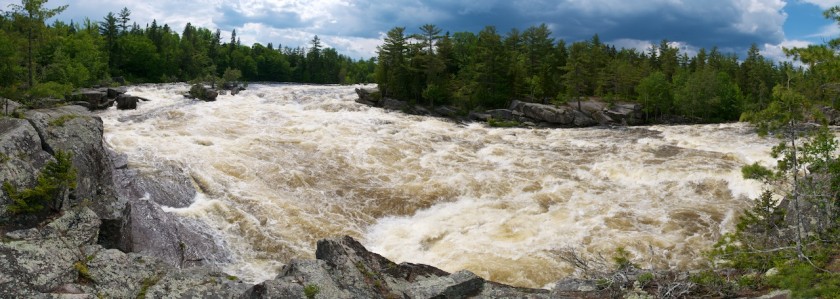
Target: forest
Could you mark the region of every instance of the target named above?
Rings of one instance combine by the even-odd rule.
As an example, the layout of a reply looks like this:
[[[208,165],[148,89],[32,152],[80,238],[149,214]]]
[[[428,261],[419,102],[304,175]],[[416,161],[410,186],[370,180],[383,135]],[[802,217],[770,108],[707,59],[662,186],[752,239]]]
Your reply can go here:
[[[635,102],[642,104],[649,122],[707,122],[738,121],[745,112],[754,112],[764,110],[771,101],[773,86],[783,84],[817,102],[837,105],[838,86],[829,81],[838,77],[838,59],[831,44],[798,49],[788,49],[786,53],[800,63],[772,61],[762,56],[757,45],[753,43],[745,58],[721,52],[718,48],[701,49],[692,57],[665,39],[643,52],[633,49],[620,49],[602,42],[597,34],[588,40],[570,42],[552,39],[552,31],[544,24],[522,30],[514,29],[502,35],[491,25],[476,34],[470,32],[444,33],[436,25],[428,24],[409,34],[404,27],[391,28],[379,50],[376,77],[383,96],[407,100],[427,105],[453,105],[463,110],[507,108],[512,100],[560,104],[583,98],[597,97],[607,101]]]
[[[61,13],[67,6],[48,8],[45,0],[24,0],[20,5],[14,4],[0,15],[0,96],[15,99],[26,99],[52,96],[59,98],[77,88],[112,84],[113,79],[121,78],[130,83],[146,83],[198,81],[211,81],[213,77],[219,77],[229,70],[239,71],[244,81],[294,82],[326,84],[346,84],[372,82],[375,60],[355,60],[339,53],[333,48],[324,47],[316,35],[307,47],[266,44],[242,45],[234,30],[229,38],[224,41],[220,30],[195,27],[188,23],[180,33],[166,24],[151,23],[141,26],[131,20],[131,11],[126,8],[117,13],[110,13],[98,20],[85,19],[79,23],[56,21],[49,25],[44,22]]]
[[[317,35],[305,46],[265,44],[242,45],[234,30],[224,38],[221,31],[186,25],[180,33],[166,24],[138,24],[131,21],[131,11],[126,8],[95,20],[46,23],[68,7],[64,6],[49,8],[44,0],[27,0],[9,6],[0,16],[0,96],[15,99],[50,97],[60,98],[78,88],[111,85],[115,79],[132,83],[211,81],[228,73],[241,74],[242,80],[331,84],[377,83],[385,96],[425,105],[451,105],[463,110],[506,108],[512,100],[560,104],[594,96],[607,101],[635,102],[642,105],[649,122],[707,122],[738,121],[743,115],[766,109],[770,103],[774,86],[785,85],[815,102],[836,107],[840,86],[830,80],[840,77],[835,44],[814,45],[807,48],[787,49],[787,54],[798,63],[772,61],[762,56],[757,45],[753,44],[744,58],[716,49],[701,49],[693,56],[665,39],[643,51],[616,47],[602,42],[597,34],[588,40],[569,42],[553,38],[551,30],[544,24],[523,30],[513,29],[503,35],[490,25],[478,33],[467,32],[445,33],[435,25],[427,24],[410,33],[402,26],[388,31],[374,58],[355,60],[323,45]]]

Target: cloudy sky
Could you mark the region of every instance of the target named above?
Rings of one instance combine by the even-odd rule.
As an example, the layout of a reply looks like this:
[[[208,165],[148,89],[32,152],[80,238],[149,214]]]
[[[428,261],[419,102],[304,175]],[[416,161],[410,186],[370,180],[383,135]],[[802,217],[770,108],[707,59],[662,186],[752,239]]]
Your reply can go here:
[[[781,48],[822,42],[840,36],[840,27],[823,18],[820,12],[829,7],[840,4],[840,0],[512,0],[393,0],[383,1],[361,0],[103,0],[50,0],[46,6],[71,5],[58,19],[81,21],[86,17],[99,22],[108,11],[117,12],[126,7],[132,11],[131,20],[143,26],[155,19],[161,24],[166,23],[180,32],[186,23],[221,30],[227,37],[234,28],[244,44],[258,43],[291,46],[305,45],[317,34],[324,44],[354,58],[367,58],[373,56],[385,32],[396,26],[405,26],[408,32],[415,32],[420,25],[430,23],[451,32],[464,31],[477,32],[487,25],[494,25],[501,34],[513,28],[523,29],[544,23],[552,29],[555,38],[573,41],[588,39],[596,33],[605,41],[621,47],[644,48],[665,38],[691,53],[702,47],[718,46],[722,51],[742,54],[753,43],[758,44],[766,57],[783,58]],[[0,0],[0,9],[4,10],[11,4],[21,0]]]

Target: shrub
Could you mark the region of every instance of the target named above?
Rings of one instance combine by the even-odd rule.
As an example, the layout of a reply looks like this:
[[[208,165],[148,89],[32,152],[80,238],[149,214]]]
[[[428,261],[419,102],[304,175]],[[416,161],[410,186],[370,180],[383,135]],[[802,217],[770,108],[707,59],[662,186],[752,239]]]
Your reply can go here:
[[[214,90],[206,88],[203,84],[194,84],[191,88],[189,92],[190,96],[196,99],[204,101],[215,101],[219,93]]]
[[[93,281],[90,274],[89,269],[86,263],[82,261],[78,261],[74,263],[74,267],[77,271],[79,279],[82,281]]]
[[[443,103],[447,97],[446,90],[442,87],[431,82],[422,92],[422,97],[427,100],[429,104],[433,105],[436,103]]]
[[[742,167],[741,171],[744,178],[747,179],[762,180],[766,180],[771,179],[773,175],[773,171],[765,167],[760,165],[757,162],[750,165],[746,165]]]
[[[62,84],[55,82],[47,82],[45,83],[36,84],[29,92],[30,97],[38,99],[41,98],[50,98],[63,99],[67,95],[71,93],[73,89],[73,86],[69,84]]]
[[[225,86],[229,84],[234,84],[240,81],[242,77],[242,73],[240,70],[236,69],[227,68],[222,76],[223,86]]]
[[[78,117],[77,115],[67,114],[68,115],[63,115],[50,121],[48,124],[51,126],[64,126],[65,123],[70,120],[74,119]]]
[[[780,266],[778,274],[768,278],[768,283],[772,286],[782,289],[790,289],[794,298],[840,298],[840,274],[831,272],[825,272],[805,262],[796,262],[796,263]]]
[[[697,284],[701,290],[701,293],[711,295],[715,297],[732,297],[735,293],[735,286],[724,277],[716,272],[709,270],[708,270],[693,274],[690,278],[691,282]]]
[[[189,94],[193,97],[197,99],[202,99],[206,97],[206,88],[201,84],[194,84],[191,88],[189,92]]]
[[[8,182],[3,182],[3,189],[13,202],[7,207],[7,211],[13,214],[36,213],[42,211],[46,208],[50,208],[53,212],[57,212],[61,210],[64,199],[70,190],[75,189],[76,171],[72,165],[71,155],[62,151],[58,151],[55,155],[55,161],[48,162],[45,167],[38,176],[36,187],[19,190]]]
[[[645,272],[638,276],[637,281],[638,281],[640,286],[643,287],[647,286],[650,283],[654,281],[655,277],[653,273],[649,272]]]
[[[304,287],[304,295],[309,299],[314,299],[316,295],[320,292],[320,288],[316,285],[312,284],[309,284]]]
[[[623,247],[618,247],[615,254],[612,258],[616,266],[616,268],[620,270],[625,269],[632,267],[637,267],[630,260],[630,253]]]

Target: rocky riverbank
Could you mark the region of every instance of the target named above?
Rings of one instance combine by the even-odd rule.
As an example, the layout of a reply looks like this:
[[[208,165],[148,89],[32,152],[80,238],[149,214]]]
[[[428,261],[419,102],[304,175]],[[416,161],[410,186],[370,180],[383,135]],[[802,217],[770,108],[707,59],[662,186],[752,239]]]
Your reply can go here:
[[[468,271],[449,273],[430,266],[407,263],[397,264],[367,250],[357,241],[349,237],[322,240],[317,243],[316,260],[290,260],[274,279],[252,285],[218,270],[215,266],[231,260],[223,244],[218,244],[210,229],[163,211],[162,206],[183,207],[190,205],[196,192],[191,179],[177,171],[177,164],[162,168],[152,176],[132,168],[125,158],[109,150],[103,143],[103,122],[83,106],[69,105],[60,107],[16,112],[23,118],[0,117],[0,180],[22,188],[35,185],[40,170],[60,151],[72,153],[72,163],[77,171],[76,185],[58,213],[27,216],[8,214],[5,209],[10,203],[9,195],[0,190],[0,295],[4,298],[382,298],[442,298],[485,297],[549,298],[563,295],[562,289],[550,290],[517,288],[488,281]]]
[[[425,115],[446,118],[461,122],[470,121],[488,122],[492,125],[532,127],[566,128],[579,127],[608,126],[625,126],[659,124],[695,124],[700,120],[674,116],[664,117],[656,123],[646,121],[642,105],[624,102],[608,103],[595,99],[590,99],[582,101],[574,101],[561,105],[551,105],[513,100],[508,109],[495,109],[478,112],[474,111],[467,114],[460,113],[456,108],[449,106],[438,106],[431,109],[421,105],[413,105],[408,102],[381,96],[377,87],[369,87],[355,89],[358,96],[357,102],[365,105],[403,112],[415,115]],[[826,123],[835,126],[840,125],[840,111],[832,107],[824,106],[819,108]],[[818,123],[824,121],[820,119],[809,119],[810,122]]]
[[[631,103],[616,103],[610,104],[596,100],[588,100],[577,102],[570,102],[563,105],[551,105],[518,101],[512,101],[508,109],[496,109],[479,112],[474,111],[467,114],[460,114],[456,108],[448,106],[438,106],[431,109],[418,105],[412,105],[407,102],[381,96],[377,88],[357,88],[358,103],[418,115],[426,115],[449,118],[458,121],[479,121],[488,122],[492,125],[500,123],[505,123],[511,125],[531,127],[579,127],[629,125],[639,125],[644,124],[644,114],[640,105]]]

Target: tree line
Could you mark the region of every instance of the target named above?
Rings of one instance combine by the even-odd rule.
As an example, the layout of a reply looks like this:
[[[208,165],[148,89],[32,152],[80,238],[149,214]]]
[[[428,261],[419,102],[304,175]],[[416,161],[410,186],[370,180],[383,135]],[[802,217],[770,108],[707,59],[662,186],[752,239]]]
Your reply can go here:
[[[503,36],[491,25],[476,34],[471,32],[441,33],[442,29],[427,23],[411,34],[403,26],[390,29],[378,51],[376,78],[382,95],[428,105],[453,105],[467,111],[477,108],[507,108],[512,100],[561,104],[583,98],[598,97],[608,101],[636,102],[643,105],[647,118],[652,121],[667,121],[676,117],[686,122],[737,121],[743,113],[765,110],[771,100],[773,87],[779,84],[788,84],[811,99],[833,103],[838,89],[826,85],[837,70],[826,66],[824,62],[834,58],[834,53],[821,46],[790,50],[790,54],[804,63],[808,67],[796,66],[789,62],[775,62],[762,56],[754,43],[743,60],[734,55],[721,52],[718,48],[701,49],[692,57],[666,39],[644,51],[616,47],[602,42],[597,34],[588,40],[569,43],[561,39],[552,38],[552,32],[546,25],[532,26],[522,31],[514,28]]]
[[[201,80],[221,76],[228,70],[241,72],[243,80],[332,84],[345,84],[373,82],[374,59],[357,61],[323,45],[316,35],[307,47],[294,47],[269,44],[242,45],[234,29],[229,40],[223,40],[221,31],[197,27],[188,23],[180,34],[166,24],[159,24],[155,21],[142,27],[131,21],[131,11],[126,8],[117,13],[110,12],[99,21],[87,19],[80,23],[56,21],[49,25],[45,22],[64,11],[67,7],[46,8],[47,0],[22,0],[20,4],[13,4],[0,14],[0,96],[16,98],[54,96],[59,97],[76,88],[108,84],[112,78],[121,77],[132,83],[150,83]]]

